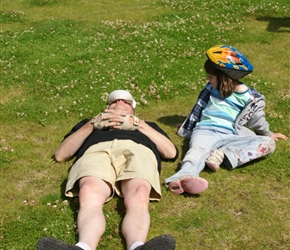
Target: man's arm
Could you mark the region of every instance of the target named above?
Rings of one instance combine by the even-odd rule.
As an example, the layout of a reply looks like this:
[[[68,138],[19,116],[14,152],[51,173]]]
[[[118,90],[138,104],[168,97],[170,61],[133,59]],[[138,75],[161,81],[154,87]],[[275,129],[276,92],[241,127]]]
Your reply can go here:
[[[162,158],[167,159],[172,159],[176,157],[177,151],[176,147],[175,146],[170,140],[170,139],[165,136],[157,131],[146,123],[146,122],[142,120],[141,119],[138,127],[138,131],[139,131],[145,135],[153,142],[154,142]]]
[[[89,121],[83,126],[64,140],[56,150],[54,154],[54,157],[57,162],[61,162],[65,161],[70,160],[73,156],[78,150],[86,139],[92,132],[94,129],[94,125]]]

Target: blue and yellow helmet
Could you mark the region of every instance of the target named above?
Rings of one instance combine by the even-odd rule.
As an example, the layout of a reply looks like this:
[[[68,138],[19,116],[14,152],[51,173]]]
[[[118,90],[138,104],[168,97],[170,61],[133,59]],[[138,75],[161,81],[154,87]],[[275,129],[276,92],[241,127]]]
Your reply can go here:
[[[210,48],[206,53],[206,54],[208,58],[212,63],[214,67],[223,72],[231,78],[234,79],[238,79],[243,77],[249,74],[253,71],[253,66],[243,54],[236,49],[231,46],[227,45],[218,45]]]

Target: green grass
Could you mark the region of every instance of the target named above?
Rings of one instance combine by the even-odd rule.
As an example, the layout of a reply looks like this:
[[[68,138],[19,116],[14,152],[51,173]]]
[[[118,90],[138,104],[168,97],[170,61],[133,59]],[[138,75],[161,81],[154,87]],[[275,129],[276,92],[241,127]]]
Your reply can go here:
[[[179,162],[187,149],[188,142],[176,135],[176,124],[182,122],[191,109],[199,92],[206,82],[203,66],[206,50],[213,45],[227,43],[243,51],[255,68],[253,73],[245,78],[245,83],[256,88],[266,96],[266,115],[273,131],[289,135],[290,130],[289,111],[290,47],[289,4],[287,0],[274,1],[242,0],[233,2],[228,0],[216,1],[187,0],[181,1],[158,0],[134,1],[19,0],[1,0],[0,19],[1,76],[0,81],[0,167],[1,174],[0,218],[0,249],[35,249],[35,244],[40,237],[51,236],[73,243],[77,242],[76,220],[78,205],[77,200],[68,200],[64,197],[63,190],[71,162],[56,164],[51,157],[65,134],[82,118],[94,116],[104,108],[108,93],[117,88],[130,90],[138,103],[136,114],[144,119],[155,121],[168,133],[181,152],[180,158],[174,163],[164,163],[161,175],[163,198],[159,203],[150,202],[151,226],[148,239],[163,233],[171,233],[177,239],[177,250],[202,249],[287,249],[290,244],[289,221],[289,206],[290,154],[288,141],[278,141],[274,155],[231,171],[223,168],[214,174],[206,168],[201,175],[209,181],[209,189],[199,196],[174,196],[164,187],[164,179],[177,171]],[[125,210],[121,199],[116,197],[103,207],[107,220],[107,228],[98,249],[125,249],[119,227]]]

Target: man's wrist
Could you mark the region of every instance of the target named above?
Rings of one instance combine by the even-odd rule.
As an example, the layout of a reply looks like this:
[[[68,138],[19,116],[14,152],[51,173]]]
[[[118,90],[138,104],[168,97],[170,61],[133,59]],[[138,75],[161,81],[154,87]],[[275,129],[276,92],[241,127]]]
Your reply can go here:
[[[103,129],[106,122],[107,124],[107,121],[105,120],[103,120],[104,115],[105,114],[101,113],[100,114],[92,118],[91,122],[90,120],[91,123],[95,129]]]
[[[133,119],[133,126],[137,126],[138,127],[140,123],[140,119],[137,117],[133,115],[131,116]]]

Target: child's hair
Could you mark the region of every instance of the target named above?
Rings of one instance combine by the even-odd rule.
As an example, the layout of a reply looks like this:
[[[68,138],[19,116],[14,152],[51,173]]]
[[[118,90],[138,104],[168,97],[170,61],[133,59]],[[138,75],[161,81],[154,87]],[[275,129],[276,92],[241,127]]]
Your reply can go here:
[[[225,98],[231,95],[235,90],[237,85],[240,84],[240,81],[233,79],[232,79],[224,73],[213,66],[211,61],[209,60],[207,60],[204,65],[204,68],[207,74],[211,75],[216,76],[218,81],[217,88],[221,96]]]

